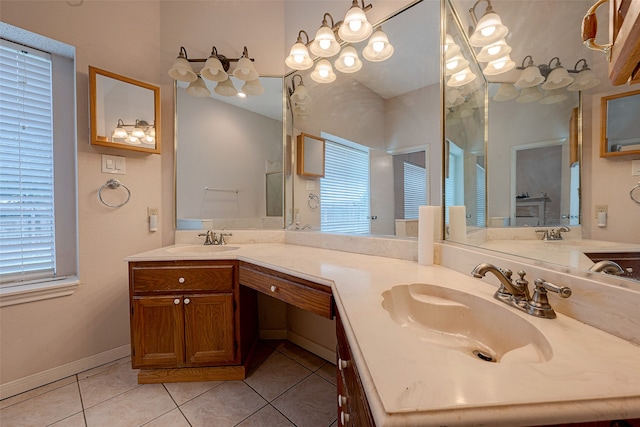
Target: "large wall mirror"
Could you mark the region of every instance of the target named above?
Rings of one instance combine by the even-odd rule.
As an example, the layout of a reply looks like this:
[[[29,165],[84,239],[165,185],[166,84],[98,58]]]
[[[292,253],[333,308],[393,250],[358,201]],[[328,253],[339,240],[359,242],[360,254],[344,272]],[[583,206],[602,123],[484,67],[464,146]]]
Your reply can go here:
[[[463,146],[462,155],[472,157],[481,138],[486,144],[486,189],[481,186],[480,159],[463,162],[464,171],[459,175],[458,187],[462,188],[463,197],[456,197],[457,186],[445,186],[445,200],[462,201],[466,208],[465,233],[450,233],[447,238],[453,241],[582,270],[590,270],[603,254],[623,266],[630,253],[640,252],[640,246],[607,241],[582,239],[581,219],[584,214],[580,198],[581,176],[581,129],[578,124],[582,120],[582,129],[591,126],[587,117],[582,117],[581,93],[594,87],[542,90],[542,82],[529,88],[514,84],[522,77],[530,59],[545,77],[560,63],[574,79],[583,68],[592,63],[593,55],[583,46],[579,37],[571,38],[566,35],[566,28],[580,28],[582,17],[591,4],[587,1],[556,1],[516,2],[505,0],[492,0],[491,4],[509,30],[506,40],[511,49],[509,55],[517,67],[506,73],[500,74],[485,73],[487,88],[487,114],[469,114],[461,118],[453,115],[459,96],[449,88],[445,91],[445,104],[448,110],[445,118],[446,140]],[[481,47],[470,47],[467,30],[473,23],[469,11],[477,4],[476,13],[479,20],[488,3],[469,0],[447,0],[447,31],[459,45],[466,60],[484,70],[489,64],[480,60],[482,56]],[[543,241],[538,229],[567,227],[563,241]],[[624,268],[616,272],[624,279],[639,280],[637,264],[632,274]],[[483,198],[486,202],[485,223],[476,214]],[[540,24],[532,21],[531,16],[544,16],[544,32],[540,33]],[[475,148],[465,149],[465,144]]]
[[[160,87],[89,66],[91,142],[94,145],[158,154],[161,152],[160,123]]]
[[[283,229],[284,190],[283,145],[283,89],[281,77],[259,77],[265,94],[243,98],[217,95],[213,86],[209,88],[210,96],[200,97],[193,96],[187,92],[187,83],[177,82],[175,86],[176,112],[176,229],[229,228],[254,229]],[[243,86],[236,82],[236,87]]]

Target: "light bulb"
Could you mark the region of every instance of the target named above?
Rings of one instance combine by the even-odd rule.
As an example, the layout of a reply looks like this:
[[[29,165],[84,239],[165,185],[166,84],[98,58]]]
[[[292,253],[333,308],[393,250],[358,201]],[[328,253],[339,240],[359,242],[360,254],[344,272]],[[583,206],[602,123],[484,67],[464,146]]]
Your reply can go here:
[[[322,49],[328,49],[330,46],[330,40],[323,39],[325,40],[319,40],[319,44],[321,48]]]
[[[324,78],[328,77],[329,73],[327,69],[320,69],[319,71],[318,69],[318,74],[323,78]]]
[[[490,36],[491,35],[495,32],[496,28],[496,27],[492,25],[484,28],[480,31],[483,36],[486,37]]]
[[[372,47],[375,52],[380,52],[384,49],[385,43],[380,41],[379,41],[372,43]]]
[[[351,56],[345,56],[343,60],[345,66],[350,67],[352,67],[355,63],[355,58]]]
[[[467,74],[464,72],[460,72],[462,73],[457,74],[454,76],[456,81],[462,81],[466,78]]]
[[[362,26],[362,22],[359,20],[353,20],[348,23],[349,27],[352,32],[356,32],[359,31]]]
[[[490,55],[494,55],[498,53],[501,49],[501,46],[497,45],[496,46],[492,46],[487,49],[487,50]]]
[[[301,64],[304,60],[304,56],[302,55],[294,55],[293,57],[295,62],[299,64]]]
[[[446,62],[446,68],[450,70],[454,69],[458,66],[459,62],[458,60],[451,60]]]
[[[506,64],[507,61],[505,60],[501,60],[503,61],[494,61],[493,63],[493,67],[498,70],[503,68]]]

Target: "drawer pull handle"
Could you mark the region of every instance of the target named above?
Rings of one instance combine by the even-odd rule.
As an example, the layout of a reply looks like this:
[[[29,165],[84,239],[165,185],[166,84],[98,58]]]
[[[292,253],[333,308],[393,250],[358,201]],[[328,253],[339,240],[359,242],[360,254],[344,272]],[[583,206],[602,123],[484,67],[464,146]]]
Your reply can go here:
[[[338,407],[342,407],[343,404],[346,404],[347,399],[346,396],[342,396],[341,394],[338,394]]]
[[[272,285],[270,288],[271,292],[276,292],[277,288],[275,285]]]
[[[340,358],[338,360],[338,367],[341,371],[347,367],[348,365],[348,361]]]
[[[184,300],[184,304],[187,305],[190,303],[190,299],[189,298],[185,298]]]
[[[185,282],[185,278],[184,277],[180,277],[178,280],[179,283],[183,284]]]
[[[344,425],[349,422],[349,414],[346,413],[341,411],[341,425],[345,426]]]
[[[175,298],[177,299],[173,299],[175,300],[173,301],[175,305],[178,305],[180,303],[180,299],[179,298]]]

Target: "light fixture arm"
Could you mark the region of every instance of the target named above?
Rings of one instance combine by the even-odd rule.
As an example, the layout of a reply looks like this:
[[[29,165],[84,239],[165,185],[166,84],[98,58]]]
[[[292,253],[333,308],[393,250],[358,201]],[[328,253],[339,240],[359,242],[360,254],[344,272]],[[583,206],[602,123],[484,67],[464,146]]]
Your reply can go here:
[[[534,63],[531,55],[526,55],[521,64],[522,65],[516,68],[522,70],[524,69],[534,65]],[[527,59],[528,57],[529,61],[525,67],[525,62]]]
[[[483,1],[487,1],[487,7],[483,16],[489,13],[492,13],[493,11],[492,5],[490,0],[477,0],[474,4],[469,10],[469,13],[471,17],[473,23],[473,27],[477,26],[478,20],[475,14],[475,10],[479,3]]]
[[[224,55],[218,53],[217,49],[214,45],[210,56],[214,56],[218,58],[223,65],[224,70],[228,71],[230,65],[229,62],[237,62],[245,56],[253,62],[255,62],[254,58],[248,58],[248,48],[244,45],[243,54],[241,58],[229,58]],[[190,63],[206,62],[208,58],[203,58],[189,59],[186,55],[186,51],[182,46],[179,54],[182,56]],[[182,54],[184,51],[184,57]]]
[[[561,63],[559,57],[554,57],[549,61],[548,66],[549,69],[553,69],[556,68],[561,67]],[[552,64],[555,59],[556,61],[556,66],[554,67],[553,68],[551,64]]]
[[[296,86],[295,81],[295,77],[299,77],[300,79],[299,85],[303,85],[303,80],[301,75],[297,73],[293,75],[291,79],[292,84],[292,88],[289,88],[288,92],[290,97],[295,91]]]
[[[181,46],[179,51],[179,55],[178,58],[183,58],[187,60],[189,60],[188,58],[186,49],[182,46]]]
[[[584,58],[577,61],[574,67],[574,69],[570,70],[567,71],[570,73],[578,73],[581,71],[590,69],[585,59]],[[584,63],[581,69],[578,69],[578,64],[582,63],[580,62],[584,62]]]
[[[296,43],[302,43],[307,46],[311,43],[308,33],[304,30],[300,30],[298,34]],[[303,33],[306,37],[306,41],[304,44],[302,39],[302,35]]]

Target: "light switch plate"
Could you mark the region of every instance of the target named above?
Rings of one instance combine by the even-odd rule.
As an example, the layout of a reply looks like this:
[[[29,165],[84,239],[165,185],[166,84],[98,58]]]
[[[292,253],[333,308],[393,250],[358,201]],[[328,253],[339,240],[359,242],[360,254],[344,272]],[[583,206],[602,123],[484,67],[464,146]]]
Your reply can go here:
[[[119,174],[123,175],[126,174],[126,166],[125,157],[120,156],[106,155],[102,155],[101,160],[102,168],[101,166],[102,173],[113,174]]]
[[[640,160],[632,160],[632,176],[640,176]]]

